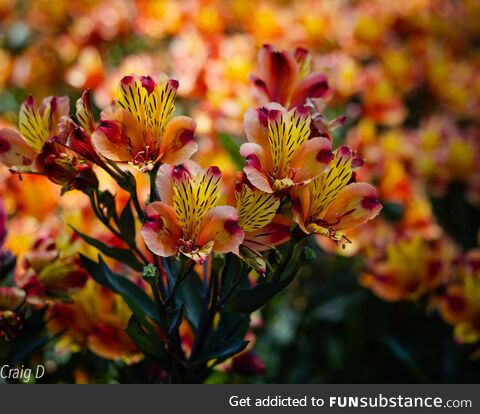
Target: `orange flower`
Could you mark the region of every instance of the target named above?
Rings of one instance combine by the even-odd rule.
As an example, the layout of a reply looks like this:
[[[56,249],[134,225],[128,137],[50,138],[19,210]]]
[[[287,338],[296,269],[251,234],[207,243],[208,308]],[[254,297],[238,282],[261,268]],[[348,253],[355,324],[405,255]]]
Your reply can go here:
[[[335,155],[326,171],[307,185],[294,190],[292,194],[292,204],[294,219],[306,234],[314,233],[329,237],[338,243],[349,240],[345,237],[343,230],[355,227],[377,216],[382,207],[377,198],[377,193],[374,187],[366,183],[350,183],[352,176],[352,169],[355,165],[356,161],[353,156],[352,150],[348,147],[343,146],[335,151]]]
[[[261,96],[264,103],[271,102],[276,102],[288,108],[292,108],[306,103],[307,98],[319,98],[324,97],[329,90],[327,78],[324,74],[318,73],[311,73],[311,56],[307,50],[302,48],[296,48],[293,52],[281,51],[283,52],[276,51],[271,45],[265,45],[260,50],[258,54],[258,63],[260,76],[251,75],[251,80]]]
[[[64,351],[77,352],[86,347],[96,354],[106,359],[121,359],[128,363],[138,362],[142,356],[134,344],[124,331],[127,326],[131,313],[121,298],[89,279],[85,287],[75,293],[72,297],[72,303],[56,303],[49,307],[47,318],[50,320],[48,327],[51,332],[55,334],[62,332],[61,338],[56,344],[57,351]]]
[[[101,122],[93,134],[93,143],[100,154],[113,161],[120,162],[126,162],[143,172],[148,172],[160,163],[178,164],[187,160],[197,151],[197,144],[193,138],[196,125],[192,119],[184,116],[171,117],[175,109],[174,101],[178,87],[178,81],[166,78],[164,74],[155,77],[131,75],[123,78],[120,82],[119,98],[115,106],[102,112],[101,117]]]
[[[87,279],[88,275],[84,269],[82,268],[76,255],[70,254],[65,254],[65,251],[59,251],[54,239],[50,238],[39,238],[35,242],[28,253],[26,253],[19,258],[15,273],[15,281],[18,286],[26,291],[27,298],[27,302],[33,305],[42,305],[48,300],[55,298],[63,299],[75,290],[83,286]]]
[[[150,203],[147,207],[147,222],[143,227],[141,232],[147,246],[154,253],[160,256],[167,257],[181,253],[193,259],[198,263],[204,263],[211,252],[222,253],[237,251],[245,235],[238,225],[237,212],[232,206],[217,206],[221,173],[217,166],[204,170],[194,162],[190,161],[177,166],[165,164],[160,167],[156,182],[162,201]]]
[[[480,250],[475,249],[466,253],[457,270],[456,274],[447,285],[444,292],[437,297],[435,301],[436,305],[445,321],[455,326],[454,334],[457,340],[462,343],[472,343],[480,341]]]
[[[273,193],[296,186],[306,184],[325,170],[332,158],[331,145],[328,139],[319,137],[309,139],[311,120],[308,107],[302,106],[288,111],[276,103],[269,106],[247,111],[244,120],[245,131],[249,142],[242,145],[239,153],[246,158],[247,164],[244,169],[248,179],[256,187],[264,192]]]
[[[286,217],[277,213],[280,205],[280,199],[273,194],[263,192],[244,181],[240,186],[240,190],[236,193],[238,217],[238,224],[245,234],[245,238],[240,247],[240,256],[257,271],[262,274],[266,272],[266,262],[260,252],[264,251],[289,240],[290,236],[290,220]]]
[[[452,244],[446,239],[441,238],[437,240],[429,241],[417,235],[399,238],[398,240],[388,240],[386,246],[373,246],[371,252],[373,256],[367,260],[367,270],[361,277],[361,283],[372,290],[377,295],[387,301],[412,300],[417,300],[420,296],[432,291],[446,279],[451,269],[450,265],[456,251]]]
[[[10,167],[15,167],[16,170],[21,171],[41,170],[41,166],[34,165],[37,155],[41,153],[42,149],[47,141],[58,133],[58,124],[61,117],[69,115],[69,101],[68,97],[60,97],[56,96],[44,98],[38,107],[34,99],[31,95],[21,106],[19,117],[19,128],[20,134],[12,129],[4,128],[0,130],[0,161]]]

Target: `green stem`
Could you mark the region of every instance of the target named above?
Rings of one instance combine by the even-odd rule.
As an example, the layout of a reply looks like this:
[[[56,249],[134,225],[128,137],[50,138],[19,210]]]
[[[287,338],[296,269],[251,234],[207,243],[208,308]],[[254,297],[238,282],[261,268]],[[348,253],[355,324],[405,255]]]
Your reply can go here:
[[[120,239],[123,240],[121,233],[114,228],[109,222],[101,210],[98,206],[98,189],[93,193],[88,194],[92,208],[96,216],[104,225],[110,232]],[[135,244],[131,244],[127,243],[131,249],[135,252],[141,261],[146,265],[150,263],[148,260]]]
[[[160,167],[160,164],[155,164],[151,171],[149,172],[150,186],[150,193],[149,200],[150,202],[159,201],[160,199],[156,185],[156,179],[158,171]]]
[[[200,351],[206,339],[211,327],[217,307],[216,304],[218,292],[218,275],[211,274],[210,281],[206,287],[203,309],[194,343],[192,349],[190,359],[192,360]],[[207,265],[204,268],[204,284],[208,276]]]

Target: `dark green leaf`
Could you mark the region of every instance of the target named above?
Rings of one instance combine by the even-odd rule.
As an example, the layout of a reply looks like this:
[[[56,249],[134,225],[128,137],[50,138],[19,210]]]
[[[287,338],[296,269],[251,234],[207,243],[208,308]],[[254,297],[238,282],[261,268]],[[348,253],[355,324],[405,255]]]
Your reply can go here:
[[[381,214],[389,221],[395,222],[401,220],[403,216],[404,212],[404,208],[403,207],[400,203],[392,202],[383,202],[383,208]]]
[[[135,224],[135,219],[131,207],[131,201],[129,200],[122,211],[119,218],[117,222],[118,227],[125,241],[130,245],[135,243],[135,231],[136,233]]]
[[[139,320],[133,315],[132,315],[125,330],[127,334],[147,357],[163,366],[168,365],[168,360],[164,343],[160,339],[156,333],[149,333],[144,330]]]
[[[180,286],[177,295],[177,302],[181,304],[185,304],[186,310],[186,318],[195,330],[198,328],[199,320],[201,314],[203,299],[201,294],[202,290],[202,282],[196,273],[191,272],[186,278]]]
[[[140,272],[143,271],[143,264],[138,261],[138,260],[131,250],[108,246],[96,239],[86,235],[80,232],[72,227],[76,234],[77,234],[86,242],[90,245],[98,249],[102,253],[107,256],[127,265],[133,269]]]
[[[6,362],[11,364],[25,360],[29,356],[34,352],[41,348],[54,338],[50,336],[41,336],[32,340],[20,342],[21,341],[17,341],[12,353],[6,358]]]
[[[288,286],[293,281],[295,273],[292,277],[287,277],[279,281],[264,282],[250,288],[243,288],[235,292],[229,301],[227,302],[226,309],[235,312],[249,314],[262,307],[277,294]]]
[[[226,359],[237,354],[245,349],[248,344],[248,341],[241,339],[230,339],[220,344],[219,346],[209,350],[208,349],[198,355],[194,362],[194,363],[198,364],[206,362],[213,359]]]
[[[171,334],[179,327],[183,318],[184,306],[183,303],[180,307],[170,312],[168,316],[169,316],[168,329],[168,333]]]
[[[144,318],[146,316],[158,323],[161,327],[163,325],[154,302],[142,288],[127,278],[116,274],[111,271],[103,260],[99,254],[99,264],[93,261],[85,256],[80,254],[82,264],[96,282],[120,295],[125,301],[134,314],[141,320],[143,325],[148,325],[148,321]]]
[[[249,315],[245,315],[226,311],[220,313],[219,323],[215,332],[215,342],[219,343],[232,338],[243,338],[248,330],[249,326],[250,319]]]
[[[115,196],[112,194],[107,190],[105,191],[99,191],[98,194],[98,202],[100,209],[105,212],[105,216],[110,219],[112,218],[116,218],[116,215]]]

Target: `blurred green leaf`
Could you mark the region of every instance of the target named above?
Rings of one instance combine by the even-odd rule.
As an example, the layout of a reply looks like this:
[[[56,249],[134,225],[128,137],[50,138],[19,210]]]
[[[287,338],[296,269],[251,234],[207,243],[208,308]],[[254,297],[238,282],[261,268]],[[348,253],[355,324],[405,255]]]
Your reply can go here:
[[[404,212],[404,208],[401,203],[391,202],[384,202],[382,201],[383,208],[381,212],[382,215],[389,221],[395,222],[401,220],[403,216]]]
[[[244,158],[240,155],[239,150],[241,144],[240,140],[235,138],[228,134],[221,131],[218,135],[218,139],[223,148],[228,152],[232,160],[240,171],[244,167],[245,162]]]

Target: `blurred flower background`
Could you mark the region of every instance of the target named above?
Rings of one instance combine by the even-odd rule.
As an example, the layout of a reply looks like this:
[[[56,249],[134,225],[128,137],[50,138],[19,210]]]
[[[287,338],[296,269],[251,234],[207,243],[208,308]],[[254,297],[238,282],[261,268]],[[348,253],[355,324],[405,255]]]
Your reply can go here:
[[[246,140],[242,120],[247,109],[268,103],[268,69],[258,52],[267,43],[279,50],[293,50],[299,46],[310,51],[307,64],[297,55],[298,73],[291,76],[286,95],[274,98],[289,110],[301,92],[300,78],[308,75],[308,67],[325,77],[325,116],[316,118],[316,127],[338,147],[345,143],[356,150],[359,180],[376,184],[383,207],[380,217],[344,234],[349,242],[342,248],[326,238],[311,239],[311,263],[291,287],[255,315],[251,348],[215,372],[210,382],[476,382],[480,380],[480,123],[480,3],[476,0],[405,0],[400,2],[377,0],[182,0],[40,0],[32,1],[0,0],[0,127],[15,128],[20,105],[30,92],[39,103],[44,96],[67,95],[75,102],[84,89],[91,89],[94,114],[117,98],[117,84],[125,75],[164,72],[179,81],[176,109],[196,120],[199,150],[193,158],[203,167],[217,165],[231,182],[245,161],[235,151]],[[95,223],[87,198],[75,190],[60,197],[60,189],[44,177],[12,175],[3,165],[0,169],[0,248],[1,274],[7,274],[16,255],[15,281],[18,288],[0,287],[0,337],[14,337],[23,322],[35,327],[36,319],[25,321],[12,310],[24,300],[41,309],[52,297],[71,296],[71,303],[56,303],[39,319],[49,320],[48,331],[62,339],[42,347],[31,358],[47,362],[46,382],[138,382],[134,365],[142,357],[123,331],[130,313],[121,300],[86,278],[76,253],[92,249],[71,232],[70,225],[92,237],[114,243]],[[182,346],[189,347],[191,331],[181,326]],[[0,154],[8,151],[0,140]],[[121,192],[117,201],[128,200]],[[152,379],[162,374],[151,372]]]

